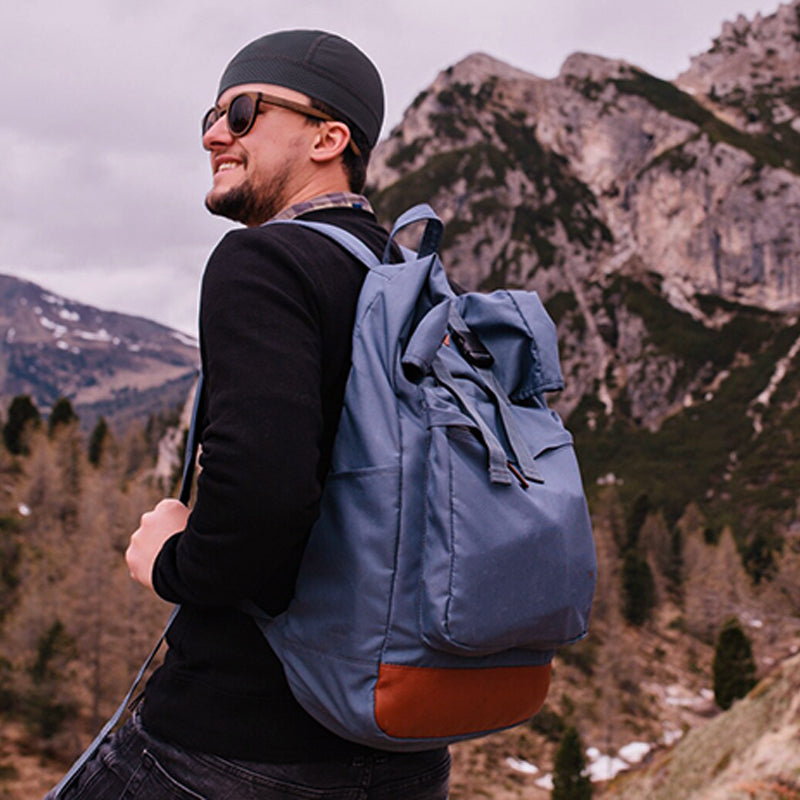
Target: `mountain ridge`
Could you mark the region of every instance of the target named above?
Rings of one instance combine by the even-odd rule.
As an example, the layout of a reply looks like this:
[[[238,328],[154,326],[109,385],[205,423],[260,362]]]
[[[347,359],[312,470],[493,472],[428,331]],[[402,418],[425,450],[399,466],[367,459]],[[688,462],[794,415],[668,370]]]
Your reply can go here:
[[[612,410],[619,391],[609,384],[611,372],[624,379],[625,368],[608,346],[626,321],[605,309],[602,295],[609,283],[626,275],[641,284],[659,283],[658,292],[672,307],[708,328],[720,329],[732,318],[729,308],[750,306],[782,315],[789,326],[800,305],[800,176],[783,165],[785,147],[765,134],[743,131],[715,116],[694,96],[623,61],[583,54],[569,56],[556,79],[542,79],[477,53],[441,72],[430,87],[419,94],[401,122],[377,148],[370,177],[370,195],[382,218],[388,221],[413,202],[431,202],[446,224],[443,254],[452,277],[465,288],[523,287],[537,290],[557,315],[567,314],[587,329],[580,348],[574,345],[575,333],[562,330],[570,379],[559,406],[569,414],[590,391],[602,396],[605,410]],[[656,427],[678,407],[692,383],[686,383],[649,411],[647,424]]]
[[[600,219],[611,235],[608,256],[614,264],[646,251],[646,267],[675,281],[690,280],[695,287],[731,300],[789,312],[800,307],[800,280],[794,265],[800,236],[795,226],[780,236],[769,222],[774,208],[796,209],[798,202],[798,178],[779,156],[765,146],[763,135],[740,130],[716,117],[691,95],[624,62],[578,53],[567,58],[557,79],[542,79],[515,69],[496,69],[497,62],[483,55],[472,55],[440,74],[429,89],[419,95],[402,122],[378,148],[370,182],[379,199],[398,183],[406,191],[417,164],[460,152],[468,183],[476,168],[497,169],[497,163],[474,164],[475,148],[490,147],[515,155],[509,137],[517,133],[544,150],[561,180],[586,193],[588,219]],[[469,182],[473,203],[462,188],[458,210],[440,202],[442,217],[461,226],[465,211],[480,220],[481,185]],[[513,108],[517,131],[500,129],[491,115],[499,116],[504,106]],[[550,266],[544,247],[525,261],[528,270]],[[510,205],[524,198],[528,187],[508,185]],[[421,183],[420,188],[441,196],[443,187]],[[581,242],[579,232],[567,227],[568,240]],[[452,247],[451,260],[458,262],[465,260],[460,250]],[[563,258],[562,264],[577,264],[578,252]],[[472,285],[479,285],[486,275],[470,274]],[[693,233],[676,240],[673,234],[679,230]],[[564,214],[556,221],[577,223]],[[792,214],[780,214],[780,221],[791,221]],[[510,106],[510,97],[523,105]],[[785,253],[777,243],[789,244]],[[391,210],[398,204],[389,197]]]
[[[8,403],[13,396],[28,394],[43,413],[61,396],[68,399],[88,425],[101,413],[112,421],[122,421],[182,402],[195,379],[199,358],[196,341],[185,334],[141,317],[108,311],[65,298],[34,283],[8,275],[0,275],[0,396]]]

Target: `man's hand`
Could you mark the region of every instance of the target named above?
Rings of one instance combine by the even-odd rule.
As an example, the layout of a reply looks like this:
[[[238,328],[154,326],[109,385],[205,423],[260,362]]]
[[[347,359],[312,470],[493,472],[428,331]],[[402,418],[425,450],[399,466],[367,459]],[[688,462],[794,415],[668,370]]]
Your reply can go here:
[[[142,515],[140,521],[140,527],[132,534],[126,554],[126,561],[132,578],[147,588],[153,590],[152,577],[153,564],[165,541],[173,535],[185,529],[190,510],[177,499],[164,499],[153,510]]]

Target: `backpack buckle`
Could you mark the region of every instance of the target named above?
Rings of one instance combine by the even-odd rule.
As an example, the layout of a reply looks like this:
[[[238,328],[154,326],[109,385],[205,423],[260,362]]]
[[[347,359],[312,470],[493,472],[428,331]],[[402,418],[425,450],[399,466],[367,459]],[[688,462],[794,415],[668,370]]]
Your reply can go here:
[[[486,348],[476,334],[469,330],[459,330],[450,328],[452,339],[454,340],[459,351],[466,360],[475,367],[486,369],[490,369],[494,362],[494,358]]]

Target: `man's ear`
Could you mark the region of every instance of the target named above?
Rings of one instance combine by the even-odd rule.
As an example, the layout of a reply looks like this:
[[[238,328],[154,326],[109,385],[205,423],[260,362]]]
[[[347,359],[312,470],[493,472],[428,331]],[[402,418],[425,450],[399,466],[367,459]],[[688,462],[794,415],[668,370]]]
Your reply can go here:
[[[350,132],[348,127],[344,122],[335,121],[325,121],[320,124],[312,143],[311,154],[311,159],[320,162],[330,161],[340,156],[349,144],[350,140]]]

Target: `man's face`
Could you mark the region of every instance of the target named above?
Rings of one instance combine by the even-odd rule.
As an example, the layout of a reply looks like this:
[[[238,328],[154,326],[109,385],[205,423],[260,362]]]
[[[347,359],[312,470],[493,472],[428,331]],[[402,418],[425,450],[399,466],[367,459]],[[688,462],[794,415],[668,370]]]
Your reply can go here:
[[[206,206],[211,213],[230,218],[251,227],[262,224],[288,205],[296,192],[303,184],[308,166],[307,153],[316,130],[302,114],[274,106],[260,104],[259,113],[251,129],[243,136],[236,138],[230,132],[225,114],[203,135],[203,147],[210,152],[213,184],[205,199]],[[225,110],[233,97],[244,92],[264,92],[310,106],[309,99],[300,93],[282,87],[266,84],[246,84],[229,88],[220,96],[217,106]]]

